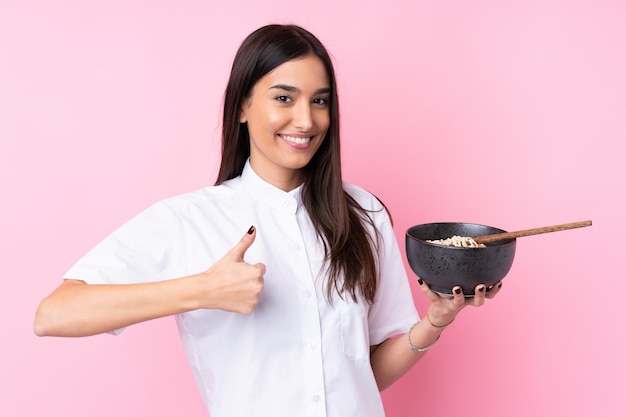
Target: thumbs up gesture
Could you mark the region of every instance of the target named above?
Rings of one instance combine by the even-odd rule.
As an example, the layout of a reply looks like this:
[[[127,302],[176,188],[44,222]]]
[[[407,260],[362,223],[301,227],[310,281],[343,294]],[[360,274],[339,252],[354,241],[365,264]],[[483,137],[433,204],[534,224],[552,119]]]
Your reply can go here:
[[[254,311],[264,287],[265,264],[259,263],[252,265],[245,262],[244,257],[246,251],[254,242],[256,235],[256,230],[253,225],[236,245],[208,270],[195,276],[201,280],[200,285],[201,308],[208,308],[217,309],[244,314],[249,314]]]

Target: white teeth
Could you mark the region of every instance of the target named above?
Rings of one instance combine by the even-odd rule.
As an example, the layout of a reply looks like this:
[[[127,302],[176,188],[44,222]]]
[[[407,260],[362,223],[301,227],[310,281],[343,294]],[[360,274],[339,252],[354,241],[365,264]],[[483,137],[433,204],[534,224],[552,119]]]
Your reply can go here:
[[[282,135],[282,138],[287,141],[297,144],[304,144],[309,142],[311,138],[309,137],[294,137],[292,136]]]

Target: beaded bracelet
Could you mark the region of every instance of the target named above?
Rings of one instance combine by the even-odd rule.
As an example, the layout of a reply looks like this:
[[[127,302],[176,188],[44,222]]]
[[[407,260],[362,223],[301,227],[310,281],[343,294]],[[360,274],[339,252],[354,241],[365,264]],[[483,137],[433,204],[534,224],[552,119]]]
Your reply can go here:
[[[434,346],[437,342],[439,339],[441,335],[438,335],[436,339],[430,344],[422,348],[419,348],[413,345],[411,341],[411,332],[413,329],[417,324],[417,321],[416,323],[412,325],[408,333],[407,332],[408,339],[408,343],[411,350],[415,352],[424,352],[428,350]]]
[[[438,329],[442,329],[448,326],[453,322],[454,322],[454,319],[452,319],[449,323],[442,325],[436,325],[433,323],[432,322],[427,314],[425,317],[426,321],[428,321],[433,327]]]

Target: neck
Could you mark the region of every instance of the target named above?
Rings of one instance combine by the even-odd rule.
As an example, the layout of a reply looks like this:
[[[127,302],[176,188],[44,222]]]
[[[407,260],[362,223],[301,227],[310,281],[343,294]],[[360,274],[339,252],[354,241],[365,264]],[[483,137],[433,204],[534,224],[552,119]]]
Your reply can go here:
[[[258,167],[251,158],[250,162],[250,166],[258,176],[268,183],[286,192],[292,191],[298,187],[303,183],[303,177],[302,170],[284,169],[279,170],[275,169],[271,170],[264,170],[263,167]]]

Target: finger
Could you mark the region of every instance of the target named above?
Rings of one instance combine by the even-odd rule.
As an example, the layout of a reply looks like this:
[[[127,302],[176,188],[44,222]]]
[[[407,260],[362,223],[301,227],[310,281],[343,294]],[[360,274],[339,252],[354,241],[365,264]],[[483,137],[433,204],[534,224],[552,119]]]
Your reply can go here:
[[[462,287],[458,286],[454,286],[452,291],[453,293],[453,301],[457,306],[461,306],[466,303],[465,302],[466,300]]]
[[[431,290],[427,283],[425,283],[420,277],[417,282],[423,294],[432,302],[438,301],[437,300],[439,296]]]
[[[470,304],[474,306],[479,306],[483,305],[485,301],[486,291],[486,286],[483,284],[479,284],[475,287],[474,292],[474,297],[471,299]]]
[[[265,264],[261,263],[258,263],[252,266],[258,270],[258,273],[261,277],[262,279],[265,274],[266,270],[266,268]]]
[[[250,246],[251,246],[255,239],[256,233],[256,228],[252,225],[247,232],[233,248],[229,251],[229,255],[235,257],[238,261],[243,261],[245,253]]]
[[[501,281],[495,284],[491,287],[487,289],[487,292],[485,296],[487,299],[491,299],[495,297],[500,290],[502,286],[502,282]]]

